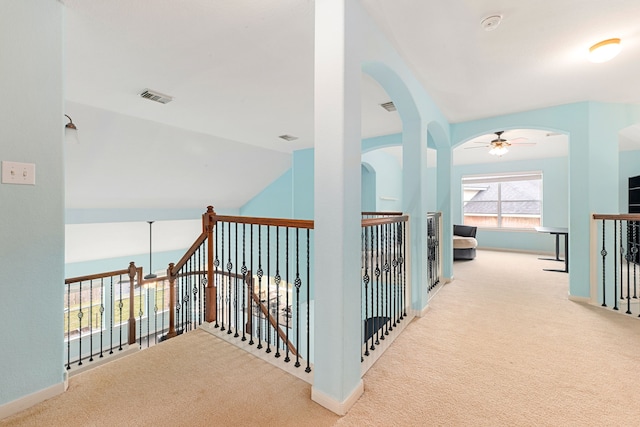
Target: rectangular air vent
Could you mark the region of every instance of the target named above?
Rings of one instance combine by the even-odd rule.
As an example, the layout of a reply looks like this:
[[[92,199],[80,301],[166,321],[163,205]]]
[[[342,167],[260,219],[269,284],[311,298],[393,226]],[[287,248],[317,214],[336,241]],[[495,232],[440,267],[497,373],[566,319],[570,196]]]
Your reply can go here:
[[[285,135],[281,135],[278,137],[284,140],[289,141],[297,140],[298,138],[298,137],[286,134]]]
[[[393,102],[385,102],[387,103],[380,104],[380,106],[389,112],[397,111],[397,110]]]
[[[166,104],[171,101],[172,101],[173,98],[171,96],[160,93],[149,89],[145,89],[140,95],[141,97],[164,104]]]

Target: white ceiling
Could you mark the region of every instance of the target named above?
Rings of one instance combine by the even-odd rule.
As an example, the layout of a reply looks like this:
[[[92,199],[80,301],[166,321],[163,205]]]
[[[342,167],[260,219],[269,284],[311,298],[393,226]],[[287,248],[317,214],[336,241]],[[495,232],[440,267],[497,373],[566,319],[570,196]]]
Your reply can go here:
[[[86,177],[88,167],[79,165],[97,155],[92,145],[112,143],[99,128],[107,121],[123,122],[127,116],[184,130],[188,143],[175,136],[175,151],[188,156],[181,144],[192,144],[193,158],[217,150],[218,145],[257,146],[271,151],[261,164],[253,163],[251,171],[271,169],[258,181],[264,187],[287,168],[292,150],[313,146],[313,88],[314,2],[310,0],[60,0],[66,5],[66,107],[83,135],[80,146],[67,148],[67,169],[71,169],[67,198],[69,207],[160,207],[168,196],[156,182],[165,182],[154,165],[139,157],[136,174],[123,171],[117,186],[107,190],[108,180],[94,175],[96,183]],[[571,102],[591,100],[640,104],[640,0],[456,0],[438,1],[410,0],[361,0],[363,4],[452,123]],[[186,178],[248,189],[234,197],[211,190],[196,197],[181,193],[180,203],[204,207],[214,199],[229,207],[238,207],[261,189],[248,183],[257,177],[242,172],[241,159],[217,159],[230,171],[221,176],[216,158],[192,168],[189,161],[180,161],[171,172],[174,179]],[[391,100],[373,79],[363,75],[362,130],[364,138],[401,131],[398,114],[385,112],[378,104]],[[622,53],[609,63],[593,64],[586,61],[586,51],[595,41],[618,36],[624,41]],[[116,165],[133,145],[139,155],[160,149],[141,136],[118,149],[100,151],[101,161]],[[136,188],[149,197],[144,203],[120,196],[138,175],[148,177],[149,185]],[[174,101],[164,106],[138,97],[146,87],[173,96]],[[503,14],[503,21],[494,31],[485,32],[479,22],[491,14]],[[288,143],[277,137],[286,133],[300,138]],[[84,199],[92,190],[100,194]]]

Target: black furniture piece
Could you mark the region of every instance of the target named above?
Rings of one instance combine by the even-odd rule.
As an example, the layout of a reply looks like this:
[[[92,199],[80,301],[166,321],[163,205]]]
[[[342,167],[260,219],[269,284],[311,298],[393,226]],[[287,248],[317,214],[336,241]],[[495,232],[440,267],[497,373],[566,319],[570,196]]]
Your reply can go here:
[[[543,269],[546,271],[567,272],[565,273],[569,273],[568,248],[568,228],[554,227],[535,227],[536,231],[542,233],[547,233],[555,235],[555,258],[538,258],[543,260],[564,261],[565,266],[564,270],[556,269]],[[564,235],[564,260],[559,258],[559,239],[561,235]]]
[[[458,225],[454,225],[453,234],[454,239],[453,246],[453,256],[454,260],[473,260],[476,256],[476,252],[477,242],[476,238],[477,227],[473,226]]]

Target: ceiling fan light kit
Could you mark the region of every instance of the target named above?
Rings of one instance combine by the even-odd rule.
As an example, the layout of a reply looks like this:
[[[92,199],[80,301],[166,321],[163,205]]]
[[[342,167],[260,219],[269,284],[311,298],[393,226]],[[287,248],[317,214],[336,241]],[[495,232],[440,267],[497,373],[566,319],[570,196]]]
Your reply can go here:
[[[617,56],[621,49],[620,38],[611,38],[597,43],[590,47],[589,52],[589,61],[596,63],[600,63],[608,61],[612,59]]]

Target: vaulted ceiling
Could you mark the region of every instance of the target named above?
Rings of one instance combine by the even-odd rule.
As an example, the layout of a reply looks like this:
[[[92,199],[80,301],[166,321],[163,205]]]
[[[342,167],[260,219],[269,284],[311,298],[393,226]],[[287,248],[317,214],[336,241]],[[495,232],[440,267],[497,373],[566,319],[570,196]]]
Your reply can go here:
[[[215,198],[228,207],[239,207],[290,166],[290,152],[313,146],[313,91],[314,1],[308,0],[198,0],[180,1],[154,0],[62,0],[66,7],[66,108],[80,130],[81,144],[67,148],[67,206],[78,208],[105,207],[167,207],[168,193],[182,206],[205,206]],[[449,121],[453,123],[578,101],[640,103],[640,24],[640,0],[459,0],[437,1],[409,0],[361,0],[363,5],[419,79]],[[399,132],[402,126],[397,113],[388,113],[378,105],[391,99],[372,78],[363,75],[362,112],[362,135],[368,137]],[[623,51],[612,62],[594,65],[586,60],[587,49],[596,42],[610,37],[622,38]],[[146,87],[174,97],[166,106],[138,96]],[[490,15],[502,15],[502,22],[490,32],[479,24]],[[287,134],[299,138],[289,143],[278,137]],[[212,190],[227,186],[226,193]]]

